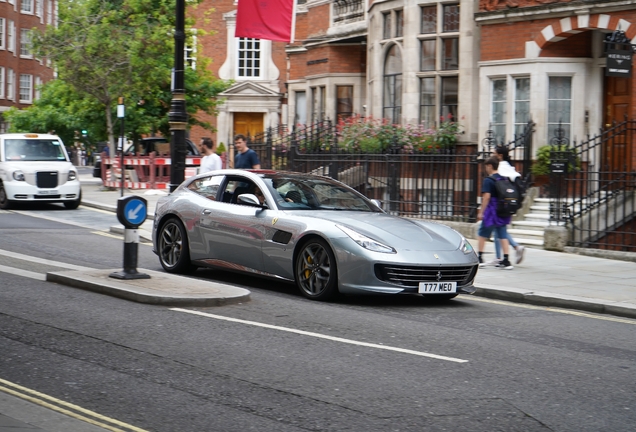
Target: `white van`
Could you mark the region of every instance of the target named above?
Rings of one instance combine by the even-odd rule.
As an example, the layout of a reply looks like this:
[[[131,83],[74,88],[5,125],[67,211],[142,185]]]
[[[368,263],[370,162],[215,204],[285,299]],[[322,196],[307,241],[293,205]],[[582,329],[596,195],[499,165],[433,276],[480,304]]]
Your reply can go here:
[[[57,135],[26,133],[16,133],[12,134],[0,134],[0,209],[8,209],[13,203],[22,202],[62,202],[67,209],[75,209],[81,204],[81,189],[77,171],[71,162],[61,139]]]

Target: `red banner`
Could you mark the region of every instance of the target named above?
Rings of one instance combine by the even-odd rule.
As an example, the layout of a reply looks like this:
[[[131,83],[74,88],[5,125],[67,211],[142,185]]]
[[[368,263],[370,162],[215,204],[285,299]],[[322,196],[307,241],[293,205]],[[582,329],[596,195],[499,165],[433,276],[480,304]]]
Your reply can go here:
[[[239,0],[237,12],[236,23],[235,37],[244,37],[275,41],[292,42],[293,40],[292,31],[295,0]]]

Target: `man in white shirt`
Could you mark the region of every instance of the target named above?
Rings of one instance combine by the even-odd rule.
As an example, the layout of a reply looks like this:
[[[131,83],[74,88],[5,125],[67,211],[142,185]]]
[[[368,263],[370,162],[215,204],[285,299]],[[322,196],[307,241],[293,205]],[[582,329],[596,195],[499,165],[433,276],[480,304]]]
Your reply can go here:
[[[203,173],[211,171],[218,170],[222,169],[222,161],[219,155],[216,154],[216,146],[212,140],[212,139],[205,137],[201,139],[200,146],[200,150],[203,155],[200,166],[199,173]]]

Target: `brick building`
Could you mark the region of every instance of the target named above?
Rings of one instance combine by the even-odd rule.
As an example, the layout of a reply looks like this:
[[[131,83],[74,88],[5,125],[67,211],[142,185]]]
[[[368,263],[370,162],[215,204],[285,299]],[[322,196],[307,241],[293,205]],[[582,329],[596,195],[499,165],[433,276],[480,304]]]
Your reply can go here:
[[[500,139],[509,139],[530,118],[536,123],[535,146],[548,143],[560,124],[567,139],[581,141],[589,134],[596,134],[602,128],[628,118],[634,118],[636,101],[633,92],[635,76],[606,76],[609,48],[629,48],[606,43],[606,37],[619,36],[621,30],[629,40],[636,35],[636,3],[610,0],[595,1],[503,0],[481,0],[474,20],[481,34],[479,68],[479,111],[486,114],[479,117],[480,134],[491,127]],[[633,143],[625,148],[625,140],[614,140],[605,144],[605,155],[615,154],[614,145],[622,147],[621,152],[629,161],[634,158]],[[631,68],[631,60],[623,62]]]
[[[30,42],[29,31],[34,28],[44,29],[48,25],[54,24],[57,20],[57,0],[0,0],[0,113],[11,107],[26,108],[35,100],[39,98],[38,86],[54,78],[54,73],[49,64],[45,61],[35,58],[29,49]],[[0,132],[6,132],[6,125],[4,121],[0,121]]]
[[[237,2],[227,1],[205,1],[196,9],[188,12],[197,20],[195,26],[215,33],[198,38],[204,55],[213,59],[213,71],[218,78],[235,80],[235,85],[222,95],[226,100],[216,120],[218,142],[229,143],[235,133],[258,133],[271,126],[301,124],[356,115],[388,118],[397,123],[418,123],[437,124],[441,116],[451,116],[462,123],[466,132],[462,140],[477,140],[477,133],[473,130],[478,118],[476,98],[478,79],[476,67],[478,48],[474,34],[473,1],[451,2],[400,0],[379,1],[363,0],[302,0],[296,5],[295,40],[292,44],[234,38]],[[195,141],[207,132],[194,129],[190,134]],[[203,12],[213,7],[215,11],[207,16]]]
[[[448,115],[462,124],[465,132],[460,141],[480,143],[492,129],[498,141],[511,141],[529,120],[536,122],[534,148],[550,141],[559,125],[569,140],[582,139],[614,121],[634,117],[633,73],[631,78],[605,76],[607,61],[605,38],[621,30],[629,40],[636,35],[636,3],[617,0],[481,0],[477,1],[383,0],[301,0],[296,6],[295,41],[290,44],[233,38],[237,2],[209,0],[199,10],[215,7],[215,12],[196,23],[217,33],[201,38],[204,54],[213,59],[214,73],[221,78],[235,80],[235,85],[222,95],[226,100],[217,119],[218,141],[228,143],[234,133],[257,133],[268,127],[280,124],[305,124],[328,118],[333,120],[355,114],[389,119],[398,123],[425,123],[432,126]],[[192,134],[195,139],[203,132],[194,130]]]

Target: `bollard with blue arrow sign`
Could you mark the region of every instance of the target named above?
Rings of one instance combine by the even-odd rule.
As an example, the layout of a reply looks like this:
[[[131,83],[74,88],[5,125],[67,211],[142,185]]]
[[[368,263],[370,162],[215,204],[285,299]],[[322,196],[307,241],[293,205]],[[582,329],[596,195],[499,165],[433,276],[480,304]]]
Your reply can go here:
[[[136,196],[119,197],[117,204],[117,217],[120,223],[125,226],[124,235],[124,271],[111,273],[110,277],[121,279],[147,279],[151,277],[147,274],[137,272],[138,251],[139,235],[136,229],[147,219],[147,202],[144,198]]]

